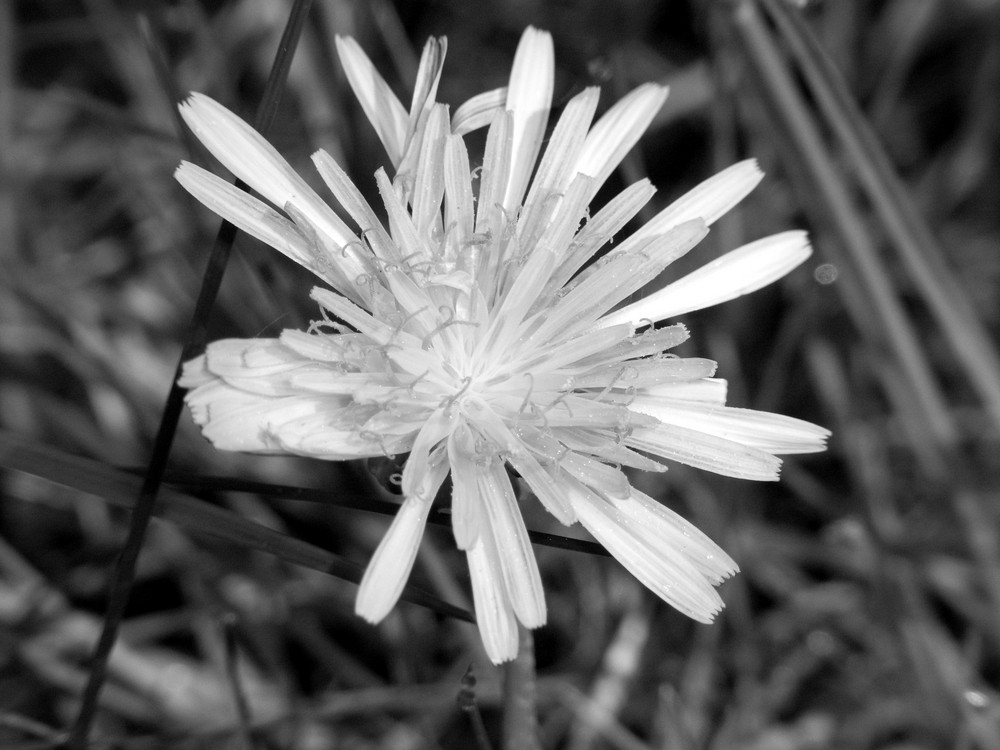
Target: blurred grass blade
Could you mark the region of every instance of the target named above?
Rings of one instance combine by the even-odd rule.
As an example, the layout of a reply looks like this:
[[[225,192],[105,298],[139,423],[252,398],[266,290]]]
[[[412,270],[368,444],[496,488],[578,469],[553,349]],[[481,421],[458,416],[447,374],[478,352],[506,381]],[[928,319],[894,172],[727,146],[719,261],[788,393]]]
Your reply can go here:
[[[366,498],[362,501],[350,496],[336,495],[327,490],[271,484],[231,477],[220,477],[174,473],[167,473],[164,482],[177,488],[193,491],[205,490],[247,492],[267,497],[321,503],[341,508],[390,515],[394,515],[400,506],[395,503]],[[611,556],[602,546],[592,541],[529,530],[529,538],[535,544],[601,556]],[[451,528],[451,514],[440,508],[434,508],[427,519],[429,523]]]
[[[217,296],[237,231],[231,224],[223,221],[207,263],[192,319],[192,324],[176,366],[172,384],[163,408],[147,470],[131,515],[128,534],[113,571],[102,630],[91,661],[89,679],[81,697],[80,706],[66,745],[73,750],[85,750],[97,708],[98,697],[106,676],[108,662],[132,587],[138,557],[157,499],[183,405],[183,392],[177,383],[184,361],[201,352],[207,339],[207,321]],[[312,0],[295,0],[279,44],[254,124],[259,132],[266,133],[274,117]]]
[[[287,562],[320,571],[357,584],[363,573],[363,567],[320,548],[268,528],[229,511],[167,487],[161,489],[160,500],[154,511],[159,518],[175,523],[193,533],[207,535],[245,547],[270,553]],[[0,429],[0,468],[26,473],[98,498],[117,507],[132,509],[142,478],[89,459],[64,453],[53,448],[34,445],[7,431]],[[427,592],[408,586],[402,595],[403,599],[458,619],[474,623],[474,617],[468,611],[450,604]]]
[[[995,343],[982,324],[944,259],[944,254],[923,217],[906,192],[879,140],[855,101],[836,66],[798,13],[781,0],[762,0],[802,74],[825,119],[839,139],[877,215],[961,364],[996,426],[1000,430],[1000,360]]]
[[[910,415],[936,443],[950,445],[957,439],[954,423],[915,331],[894,291],[889,275],[879,257],[864,221],[853,203],[849,189],[822,139],[821,132],[781,55],[770,30],[765,26],[753,0],[746,0],[737,4],[732,14],[733,26],[745,50],[745,58],[774,105],[773,109],[790,141],[789,157],[796,162],[788,169],[793,173],[801,166],[809,177],[817,198],[831,217],[854,266],[864,291],[862,302],[872,307],[872,314],[861,314],[857,308],[851,310],[859,331],[871,340],[873,352],[884,348],[896,359],[914,397]],[[932,452],[925,449],[922,454],[926,460],[939,462]]]

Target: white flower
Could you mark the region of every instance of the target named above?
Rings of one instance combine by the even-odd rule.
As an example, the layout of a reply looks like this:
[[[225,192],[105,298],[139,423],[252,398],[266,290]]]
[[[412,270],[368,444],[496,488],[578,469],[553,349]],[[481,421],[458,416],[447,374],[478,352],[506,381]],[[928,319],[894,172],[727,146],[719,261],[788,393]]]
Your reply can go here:
[[[708,537],[632,486],[621,467],[664,472],[663,458],[727,475],[757,480],[777,480],[781,454],[822,451],[828,431],[793,418],[725,406],[726,382],[714,378],[715,362],[664,353],[687,338],[684,326],[652,324],[750,292],[783,276],[811,253],[804,233],[789,232],[754,242],[636,302],[616,307],[704,237],[710,224],[745,196],[762,177],[753,161],[738,163],[691,191],[597,261],[592,260],[644,206],[655,190],[646,179],[630,186],[591,217],[588,204],[661,107],[667,92],[656,84],[639,86],[593,123],[599,91],[587,88],[567,104],[536,167],[550,111],[554,66],[551,36],[529,27],[518,48],[508,89],[481,94],[450,117],[447,107],[434,101],[445,50],[444,39],[427,43],[410,112],[398,101],[353,40],[337,39],[346,74],[386,149],[395,177],[380,169],[375,176],[387,218],[381,221],[330,155],[320,150],[312,159],[357,231],[342,220],[254,130],[216,102],[196,93],[181,108],[185,120],[216,158],[285,214],[190,163],[181,164],[176,177],[205,205],[311,270],[327,285],[312,289],[324,317],[307,331],[286,330],[276,339],[220,340],[186,365],[182,381],[194,419],[218,449],[304,455],[333,460],[409,453],[402,476],[403,503],[362,578],[355,611],[375,623],[393,608],[411,570],[431,504],[449,472],[453,482],[451,509],[455,542],[467,554],[477,617],[487,653],[497,663],[515,656],[517,622],[536,628],[547,620],[540,576],[506,467],[512,466],[546,509],[567,526],[578,521],[647,587],[693,619],[709,622],[724,604],[713,587],[738,568]],[[490,125],[481,169],[472,170],[462,134],[484,124]]]

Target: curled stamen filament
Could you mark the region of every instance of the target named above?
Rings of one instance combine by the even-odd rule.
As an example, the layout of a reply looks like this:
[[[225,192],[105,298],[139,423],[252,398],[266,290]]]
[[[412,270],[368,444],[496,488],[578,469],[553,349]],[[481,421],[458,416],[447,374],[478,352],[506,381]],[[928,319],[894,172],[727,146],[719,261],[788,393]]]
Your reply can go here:
[[[410,396],[415,397],[418,395],[415,389],[416,385],[426,378],[429,374],[431,370],[427,369],[421,374],[417,376],[409,383],[405,387]]]
[[[360,247],[362,253],[366,253],[367,249],[360,239],[355,238],[340,247],[340,254],[342,258],[348,258],[348,250],[351,246],[356,245]]]
[[[528,372],[523,375],[529,379],[529,386],[522,402],[518,410],[517,419],[519,420],[528,406],[531,398],[534,386],[534,378],[532,373]]]
[[[439,403],[439,407],[446,410],[452,408],[454,405],[469,388],[473,379],[470,375],[462,379],[462,386],[457,392],[449,396],[443,397]]]
[[[346,333],[354,333],[351,329],[331,319],[326,308],[320,307],[320,312],[323,320],[319,321],[312,321],[307,328],[307,333],[318,335],[323,335],[321,331],[325,328],[331,328],[341,334]]]
[[[390,453],[386,447],[384,439],[381,434],[368,430],[359,430],[358,434],[359,438],[367,442],[377,443],[384,456],[389,459],[393,459],[395,454]]]
[[[418,309],[408,315],[395,327],[391,336],[390,337],[390,343],[394,340],[407,324],[417,316],[426,311],[427,307],[426,306]]]
[[[557,405],[561,405],[565,408],[568,415],[571,419],[573,416],[572,409],[568,403],[564,403],[565,399],[570,395],[570,391],[563,391],[549,404],[539,411],[539,415],[543,415],[555,408]]]
[[[431,340],[435,335],[439,334],[448,327],[454,325],[469,325],[474,327],[478,327],[479,323],[467,320],[454,320],[454,311],[450,308],[445,308],[448,310],[449,318],[441,323],[426,335],[422,340],[422,348],[427,351],[431,346]]]

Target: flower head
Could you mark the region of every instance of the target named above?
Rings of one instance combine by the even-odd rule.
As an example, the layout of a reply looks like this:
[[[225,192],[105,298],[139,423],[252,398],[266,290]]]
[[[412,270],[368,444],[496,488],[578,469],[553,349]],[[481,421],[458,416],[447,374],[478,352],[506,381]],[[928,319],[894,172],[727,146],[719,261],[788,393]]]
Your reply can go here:
[[[664,472],[663,458],[739,478],[776,480],[780,462],[774,454],[822,451],[827,430],[791,418],[725,406],[726,382],[715,378],[715,362],[668,353],[689,335],[682,325],[655,326],[663,320],[753,291],[787,273],[811,253],[803,232],[784,233],[749,244],[635,302],[621,304],[704,237],[710,224],[751,191],[762,176],[752,160],[736,164],[691,191],[597,260],[597,256],[650,199],[655,189],[645,179],[633,184],[591,216],[589,203],[662,106],[667,91],[658,85],[640,85],[594,123],[599,91],[588,88],[568,102],[543,148],[553,89],[553,50],[549,34],[528,28],[518,48],[508,88],[479,95],[452,115],[434,99],[446,48],[443,39],[427,43],[410,111],[399,102],[354,41],[338,38],[337,46],[349,80],[386,149],[393,170],[375,173],[386,219],[380,219],[330,155],[321,150],[312,157],[320,174],[357,229],[344,222],[255,131],[217,103],[196,93],[181,108],[186,122],[221,162],[285,214],[190,163],[178,168],[178,180],[205,205],[311,270],[327,285],[312,289],[324,317],[307,331],[285,330],[277,339],[219,340],[186,365],[182,381],[194,419],[217,447],[228,450],[304,455],[333,460],[409,453],[400,481],[404,499],[361,582],[355,611],[375,623],[393,608],[409,575],[432,502],[449,473],[452,479],[451,512],[455,544],[467,554],[477,616],[487,653],[497,663],[515,656],[517,622],[536,628],[547,619],[541,580],[507,468],[512,467],[548,511],[567,526],[578,521],[647,587],[695,620],[708,621],[724,606],[714,587],[738,568],[712,541],[632,485],[621,467]],[[489,125],[482,165],[473,171],[462,134]]]

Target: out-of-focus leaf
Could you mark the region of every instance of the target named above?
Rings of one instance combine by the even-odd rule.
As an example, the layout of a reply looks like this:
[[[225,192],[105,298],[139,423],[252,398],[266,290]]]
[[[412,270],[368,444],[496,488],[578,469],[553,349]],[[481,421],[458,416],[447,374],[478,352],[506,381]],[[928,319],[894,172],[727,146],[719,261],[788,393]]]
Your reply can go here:
[[[217,507],[171,488],[163,488],[154,514],[196,533],[212,536],[247,547],[270,553],[288,562],[317,570],[356,583],[360,581],[363,567],[316,546],[280,533],[244,518],[226,509]],[[0,430],[0,467],[29,474],[98,498],[119,507],[132,509],[142,483],[141,478],[86,458],[70,455],[52,448],[34,445],[14,434]],[[409,585],[402,594],[403,599],[465,621],[474,622],[473,614]]]

